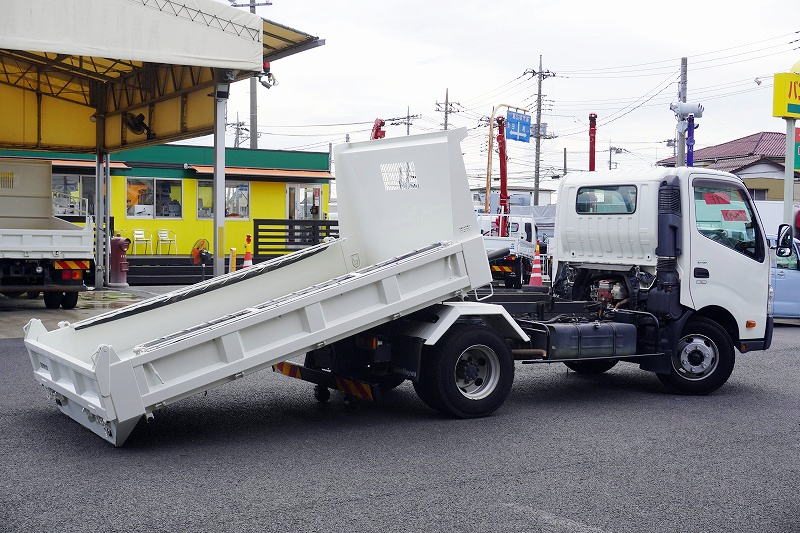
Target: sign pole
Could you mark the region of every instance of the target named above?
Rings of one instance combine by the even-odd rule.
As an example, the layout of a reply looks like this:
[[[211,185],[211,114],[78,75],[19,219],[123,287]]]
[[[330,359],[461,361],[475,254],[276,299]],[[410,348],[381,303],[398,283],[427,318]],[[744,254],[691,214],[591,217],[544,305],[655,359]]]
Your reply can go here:
[[[785,166],[784,183],[784,222],[794,227],[793,220],[794,186],[795,130],[796,118],[785,118],[786,124]]]

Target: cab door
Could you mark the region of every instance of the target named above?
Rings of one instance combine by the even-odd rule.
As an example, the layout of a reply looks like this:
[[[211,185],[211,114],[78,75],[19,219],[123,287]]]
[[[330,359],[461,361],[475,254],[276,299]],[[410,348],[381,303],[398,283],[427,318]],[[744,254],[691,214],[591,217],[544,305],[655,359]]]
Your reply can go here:
[[[691,212],[690,245],[691,260],[689,271],[683,274],[689,277],[691,297],[696,311],[710,306],[723,307],[735,317],[741,339],[756,339],[764,337],[766,324],[770,267],[765,236],[749,195],[740,181],[717,176],[697,174],[690,178],[690,208]]]
[[[791,256],[783,258],[775,256],[774,279],[774,316],[782,318],[800,318],[800,273],[798,261],[798,255],[797,242],[795,241]],[[775,250],[771,250],[771,254],[775,254]]]

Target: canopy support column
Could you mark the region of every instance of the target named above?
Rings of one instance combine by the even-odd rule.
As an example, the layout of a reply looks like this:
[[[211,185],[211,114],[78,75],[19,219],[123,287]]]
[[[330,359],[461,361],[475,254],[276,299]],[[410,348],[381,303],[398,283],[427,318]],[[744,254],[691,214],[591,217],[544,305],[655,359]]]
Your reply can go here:
[[[105,267],[104,272],[104,286],[108,286],[110,279],[110,240],[112,236],[110,217],[111,195],[110,154],[106,153],[104,159],[105,163],[103,177],[104,175],[104,186],[102,190],[104,210],[103,212],[104,218],[104,238],[105,249],[104,262]]]
[[[105,128],[104,117],[100,115],[95,115],[96,141],[95,187],[94,210],[95,238],[94,257],[95,264],[94,277],[94,287],[103,287],[107,269],[106,265],[105,234],[103,227],[105,219],[105,192],[104,181],[105,171],[104,162],[106,155],[104,151],[105,141]]]
[[[225,273],[225,240],[224,236],[225,212],[225,141],[226,119],[226,109],[229,92],[229,85],[224,83],[216,84],[215,95],[214,148],[214,192],[213,209],[214,229],[213,246],[214,252],[213,275],[218,276]]]

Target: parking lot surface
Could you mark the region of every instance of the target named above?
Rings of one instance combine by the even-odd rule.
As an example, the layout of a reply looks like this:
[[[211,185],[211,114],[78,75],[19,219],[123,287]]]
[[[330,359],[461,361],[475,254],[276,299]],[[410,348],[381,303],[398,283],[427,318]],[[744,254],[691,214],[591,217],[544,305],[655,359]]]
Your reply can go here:
[[[511,397],[493,417],[477,420],[449,420],[427,409],[407,383],[379,404],[362,404],[353,412],[335,394],[329,404],[316,404],[306,383],[263,372],[161,409],[152,425],[140,424],[124,447],[116,449],[59,413],[34,382],[21,339],[0,340],[0,531],[461,531],[622,532],[799,531],[800,428],[799,327],[778,326],[772,350],[740,356],[729,384],[708,397],[677,396],[665,392],[655,376],[622,363],[605,375],[587,377],[568,372],[562,364],[519,366]]]

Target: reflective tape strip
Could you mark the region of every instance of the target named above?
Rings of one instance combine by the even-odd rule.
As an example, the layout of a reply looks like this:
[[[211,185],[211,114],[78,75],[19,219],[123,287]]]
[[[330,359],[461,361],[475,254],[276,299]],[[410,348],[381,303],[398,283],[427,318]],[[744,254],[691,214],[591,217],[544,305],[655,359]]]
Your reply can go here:
[[[90,264],[88,261],[74,260],[55,260],[54,263],[54,269],[79,270],[87,270],[90,268]]]
[[[281,362],[273,365],[273,371],[278,372],[289,377],[298,379],[302,379],[301,374],[301,369],[299,366],[286,362]]]
[[[367,384],[358,382],[344,378],[336,377],[336,388],[345,393],[356,398],[371,401],[373,400],[373,395],[371,387]]]

